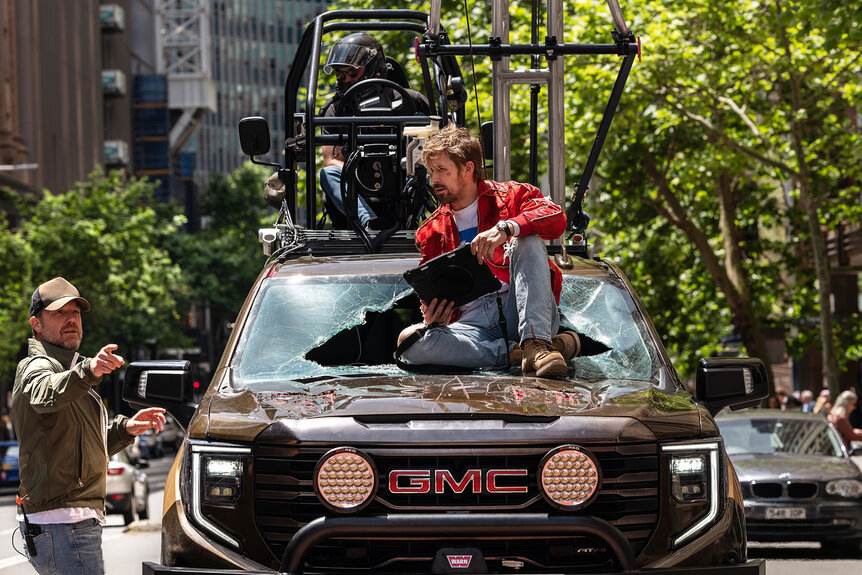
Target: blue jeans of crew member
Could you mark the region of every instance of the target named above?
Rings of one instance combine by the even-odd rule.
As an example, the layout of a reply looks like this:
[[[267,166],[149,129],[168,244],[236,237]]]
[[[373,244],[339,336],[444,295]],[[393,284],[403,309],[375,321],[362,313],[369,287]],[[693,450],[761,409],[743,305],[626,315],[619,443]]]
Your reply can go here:
[[[448,326],[431,328],[401,356],[406,362],[416,364],[444,364],[458,367],[499,369],[509,367],[509,352],[503,339],[495,292],[477,299],[477,305]],[[513,239],[509,262],[510,275],[509,291],[501,297],[506,320],[509,346],[533,337],[549,342],[559,327],[559,310],[551,288],[551,277],[545,245],[538,236],[527,236]]]
[[[342,171],[339,166],[326,166],[320,170],[318,178],[322,189],[326,196],[340,213],[346,216],[347,214],[345,210],[341,192],[341,175]],[[367,223],[369,219],[376,216],[366,200],[363,196],[358,195],[357,210],[359,222],[364,227]]]
[[[29,562],[39,574],[84,575],[100,575],[104,573],[104,567],[102,549],[102,527],[98,520],[91,518],[76,523],[60,524],[39,524],[42,533],[33,538],[37,554],[32,558],[27,551]],[[25,532],[24,524],[20,522],[21,532]]]

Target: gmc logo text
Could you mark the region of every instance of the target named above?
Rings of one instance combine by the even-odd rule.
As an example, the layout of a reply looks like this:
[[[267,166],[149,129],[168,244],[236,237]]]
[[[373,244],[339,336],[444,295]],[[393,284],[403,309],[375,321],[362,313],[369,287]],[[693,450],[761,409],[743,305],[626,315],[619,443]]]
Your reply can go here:
[[[472,469],[466,471],[463,477],[457,480],[449,470],[392,470],[389,474],[389,489],[390,493],[405,494],[444,493],[447,488],[455,493],[492,493],[503,494],[526,493],[529,488],[525,485],[517,485],[512,478],[525,477],[529,474],[526,469],[512,469],[490,470],[484,472],[480,469]]]

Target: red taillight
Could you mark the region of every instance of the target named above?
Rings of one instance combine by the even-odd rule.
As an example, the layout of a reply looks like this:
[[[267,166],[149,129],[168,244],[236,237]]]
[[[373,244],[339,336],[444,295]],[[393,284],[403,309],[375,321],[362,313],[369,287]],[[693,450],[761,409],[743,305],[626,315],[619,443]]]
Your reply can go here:
[[[120,467],[116,468],[110,468],[110,466],[107,470],[107,475],[120,475],[124,473],[124,469]]]
[[[127,494],[113,494],[108,496],[108,498],[115,501],[124,499],[129,495]]]

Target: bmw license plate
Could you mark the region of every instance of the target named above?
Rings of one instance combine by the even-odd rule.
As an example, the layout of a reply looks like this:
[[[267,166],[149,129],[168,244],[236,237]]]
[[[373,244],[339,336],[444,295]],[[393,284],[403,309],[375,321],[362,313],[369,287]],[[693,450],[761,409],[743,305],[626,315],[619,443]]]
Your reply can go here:
[[[765,519],[788,519],[797,520],[806,518],[806,512],[805,508],[793,507],[774,507],[765,509]]]

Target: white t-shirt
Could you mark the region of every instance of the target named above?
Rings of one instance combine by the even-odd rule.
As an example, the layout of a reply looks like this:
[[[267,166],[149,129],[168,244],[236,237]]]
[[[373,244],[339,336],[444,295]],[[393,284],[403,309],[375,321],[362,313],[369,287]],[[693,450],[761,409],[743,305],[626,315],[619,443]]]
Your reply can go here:
[[[76,523],[91,518],[95,518],[102,524],[106,524],[106,519],[102,511],[98,509],[85,507],[75,507],[73,508],[59,508],[46,511],[27,514],[27,519],[29,523],[36,524],[57,524]],[[23,522],[23,514],[16,514],[16,521]]]
[[[459,232],[460,244],[470,243],[478,234],[478,197],[472,204],[460,210],[452,210],[453,215]],[[460,309],[462,316],[475,307],[475,301],[462,305]],[[503,283],[499,293],[502,294],[508,291],[509,287],[509,283]]]

